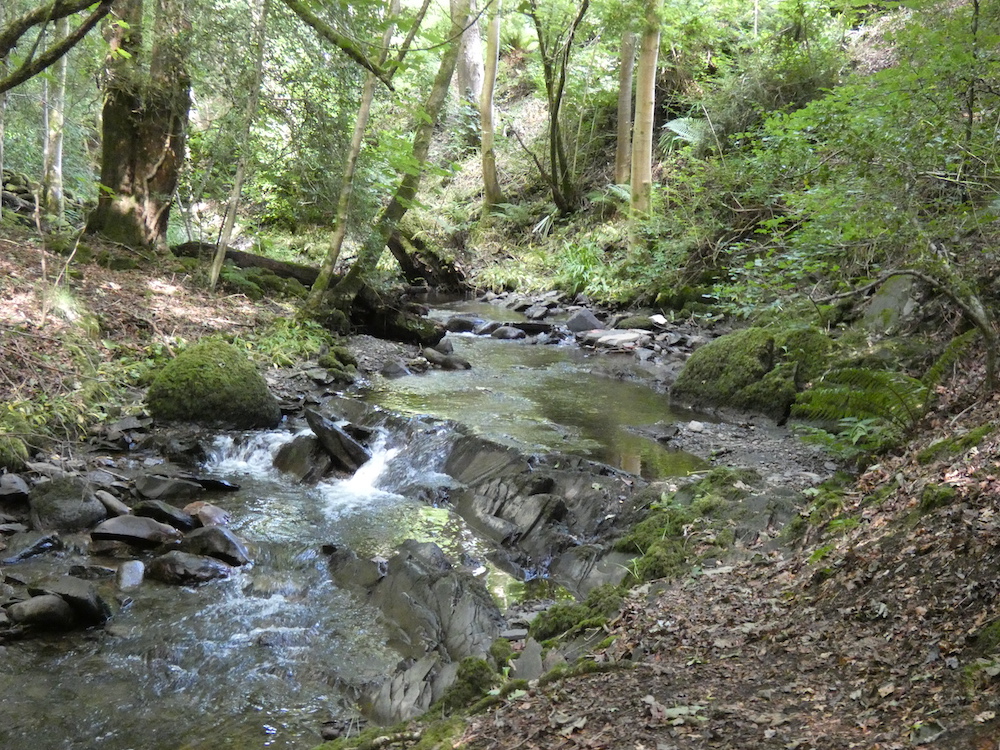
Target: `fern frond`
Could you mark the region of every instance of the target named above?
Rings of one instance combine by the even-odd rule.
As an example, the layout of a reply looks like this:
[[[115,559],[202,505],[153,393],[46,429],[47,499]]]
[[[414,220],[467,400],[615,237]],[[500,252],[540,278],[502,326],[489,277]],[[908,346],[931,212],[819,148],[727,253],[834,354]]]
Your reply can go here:
[[[839,422],[846,420],[881,419],[901,430],[908,430],[925,412],[929,390],[921,381],[899,372],[858,368],[842,368],[830,372],[812,389],[801,394],[793,410],[796,416],[824,422]]]
[[[942,381],[946,373],[966,352],[973,342],[981,333],[978,329],[974,328],[953,338],[942,353],[922,377],[921,381],[931,392]]]

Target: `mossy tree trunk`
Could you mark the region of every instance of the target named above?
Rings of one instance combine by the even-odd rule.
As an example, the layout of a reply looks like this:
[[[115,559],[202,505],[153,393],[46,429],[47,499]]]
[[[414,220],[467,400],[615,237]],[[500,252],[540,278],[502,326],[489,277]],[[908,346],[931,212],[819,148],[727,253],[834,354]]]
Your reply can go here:
[[[184,0],[155,0],[154,35],[148,72],[141,70],[142,40],[142,0],[123,0],[116,8],[115,18],[126,23],[109,25],[107,34],[110,47],[105,73],[105,99],[103,111],[101,180],[99,204],[89,218],[87,230],[132,247],[151,247],[167,253],[166,236],[170,209],[184,155],[185,136],[190,104],[190,81],[186,68]]]
[[[631,175],[631,208],[633,219],[638,219],[648,214],[651,207],[652,183],[652,151],[655,109],[655,86],[660,37],[660,0],[646,0],[645,24],[641,40],[636,81],[635,121],[632,148]]]
[[[442,57],[436,76],[415,130],[412,148],[412,160],[417,166],[402,177],[393,196],[379,216],[361,249],[353,266],[330,292],[332,307],[347,315],[366,279],[374,270],[390,239],[396,231],[401,220],[416,197],[426,163],[435,127],[444,108],[459,54],[459,41],[462,30],[467,23],[469,3],[463,0],[452,17],[451,36],[453,40]]]

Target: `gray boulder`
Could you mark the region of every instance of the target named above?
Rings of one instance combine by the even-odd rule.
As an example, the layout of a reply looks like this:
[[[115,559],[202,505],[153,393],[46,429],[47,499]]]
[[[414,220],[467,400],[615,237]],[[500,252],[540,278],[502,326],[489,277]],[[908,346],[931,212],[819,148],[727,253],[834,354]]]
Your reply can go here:
[[[217,579],[228,578],[232,571],[228,565],[214,558],[174,550],[156,558],[149,565],[148,574],[150,578],[166,583],[184,585],[203,583]]]
[[[19,625],[31,626],[44,629],[57,629],[61,630],[70,629],[76,626],[77,622],[75,614],[71,606],[60,596],[53,594],[39,595],[14,604],[7,608],[7,613],[11,621]]]
[[[250,554],[244,542],[225,526],[208,526],[189,532],[180,543],[180,550],[186,552],[197,555],[202,555],[221,560],[232,566],[239,566],[249,563],[251,559]]]
[[[491,332],[490,337],[501,340],[516,340],[526,338],[527,335],[524,330],[510,325],[503,325]]]
[[[119,590],[124,591],[128,591],[136,589],[140,587],[145,576],[145,565],[142,561],[136,560],[130,560],[122,563],[119,567],[116,574],[116,584]]]
[[[169,525],[161,523],[151,518],[129,515],[112,518],[105,521],[92,530],[91,537],[96,541],[120,541],[135,547],[146,548],[152,548],[165,544],[179,542],[183,536],[181,532]]]
[[[274,458],[274,465],[278,470],[290,475],[299,483],[314,484],[332,470],[333,461],[328,452],[324,450],[317,437],[308,435],[300,435],[280,447]]]
[[[581,309],[574,313],[566,322],[566,326],[571,332],[576,333],[597,329],[603,329],[605,326],[593,313],[585,309]]]
[[[71,576],[63,576],[50,583],[29,587],[28,592],[34,597],[52,594],[62,598],[72,609],[79,624],[87,626],[104,624],[111,617],[111,611],[108,605],[99,595],[95,586],[90,582]]]
[[[107,512],[104,506],[93,494],[86,482],[76,478],[66,477],[41,484],[34,489],[29,498],[31,522],[36,529],[44,531],[80,531],[91,527],[107,517]]]

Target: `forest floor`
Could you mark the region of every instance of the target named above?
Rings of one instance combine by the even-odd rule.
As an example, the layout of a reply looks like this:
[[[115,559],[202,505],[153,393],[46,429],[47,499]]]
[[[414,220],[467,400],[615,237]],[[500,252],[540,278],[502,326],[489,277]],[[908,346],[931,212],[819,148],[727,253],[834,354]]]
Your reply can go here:
[[[941,389],[937,406],[908,445],[865,470],[845,492],[839,511],[790,547],[762,547],[744,561],[634,588],[602,637],[613,637],[609,645],[589,656],[591,672],[533,686],[468,719],[456,745],[475,750],[582,748],[622,750],[868,748],[896,749],[923,745],[951,750],[992,750],[1000,747],[1000,606],[1000,396],[981,394],[982,364],[973,362]],[[43,252],[28,235],[0,231],[0,401],[71,398],[127,355],[141,359],[148,350],[213,333],[239,334],[291,314],[292,305],[200,290],[167,268],[111,271],[96,265],[76,265],[66,279],[64,259]],[[369,368],[397,351],[368,341]],[[426,728],[415,725],[396,745],[409,746]]]

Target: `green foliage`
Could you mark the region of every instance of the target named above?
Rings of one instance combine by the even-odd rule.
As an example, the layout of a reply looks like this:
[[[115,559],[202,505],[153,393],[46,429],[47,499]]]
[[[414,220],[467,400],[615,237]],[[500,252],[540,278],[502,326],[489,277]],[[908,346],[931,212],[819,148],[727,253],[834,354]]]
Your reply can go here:
[[[233,343],[250,352],[253,358],[268,365],[287,367],[300,364],[306,360],[320,356],[325,351],[334,358],[328,364],[332,368],[342,369],[349,365],[357,365],[345,347],[336,346],[336,338],[331,332],[314,321],[289,318],[278,318],[267,326],[263,331],[250,338],[236,338]]]
[[[917,461],[922,464],[927,464],[940,459],[949,459],[963,454],[972,448],[978,445],[987,437],[996,431],[997,425],[987,423],[971,430],[962,435],[955,435],[936,441],[922,450],[917,455]]]
[[[853,442],[872,443],[875,424],[885,425],[879,439],[901,438],[925,412],[929,390],[917,379],[896,371],[859,368],[839,368],[828,373],[811,389],[801,394],[794,408],[795,417],[830,423],[841,423],[847,430],[854,429]]]

